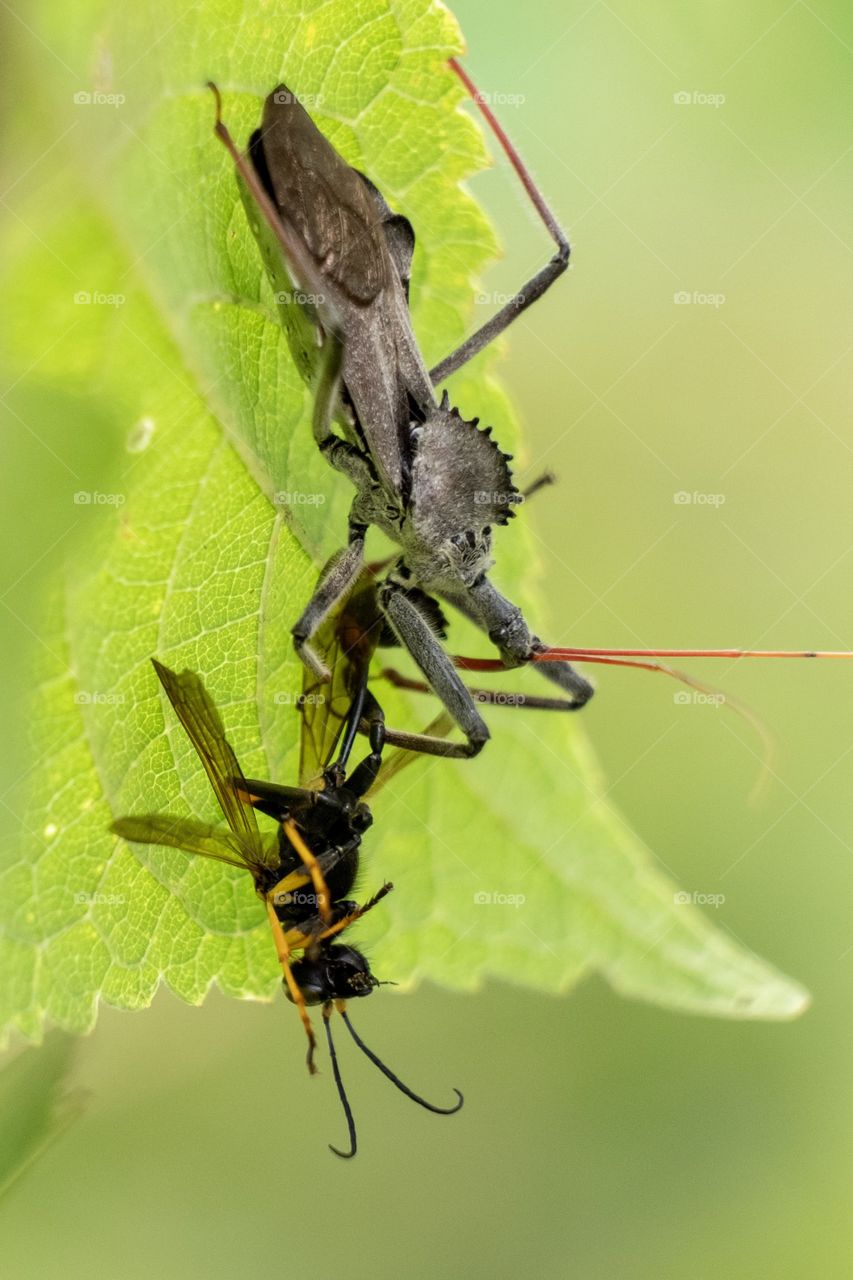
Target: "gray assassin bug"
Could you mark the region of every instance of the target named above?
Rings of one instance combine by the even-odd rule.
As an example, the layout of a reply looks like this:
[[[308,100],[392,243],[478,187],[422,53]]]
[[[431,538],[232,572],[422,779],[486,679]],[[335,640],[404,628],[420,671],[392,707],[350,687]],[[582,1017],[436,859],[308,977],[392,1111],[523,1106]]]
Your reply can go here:
[[[313,430],[318,446],[331,465],[349,478],[357,490],[350,513],[348,546],[324,568],[312,598],[293,630],[296,647],[307,666],[323,681],[330,675],[311,642],[326,617],[351,589],[362,569],[367,528],[377,526],[403,551],[379,587],[379,601],[389,624],[466,737],[466,742],[436,741],[431,750],[444,756],[471,756],[482,748],[490,732],[421,605],[427,592],[445,599],[486,631],[499,650],[503,667],[520,666],[547,648],[530,632],[520,610],[503,597],[489,581],[492,527],[508,523],[520,498],[512,480],[509,460],[476,419],[464,421],[445,393],[437,403],[433,388],[485,347],[562,274],[568,262],[569,244],[502,132],[500,137],[557,246],[557,253],[496,315],[430,372],[425,364],[412,329],[408,306],[408,281],[415,236],[408,220],[392,212],[374,185],[340,157],[287,87],[279,86],[266,100],[262,127],[252,135],[246,156],[240,154],[222,121],[218,90],[216,132],[235,160],[243,202],[277,294],[304,300],[282,312],[286,334],[300,373],[314,384]],[[568,708],[582,707],[592,695],[592,686],[564,660],[542,671],[564,691]],[[331,431],[336,418],[346,439]]]
[[[234,159],[241,198],[279,302],[279,310],[292,356],[304,380],[316,388],[313,421],[314,436],[326,459],[355,484],[348,545],[325,565],[312,598],[293,630],[297,650],[318,680],[327,681],[331,674],[311,644],[321,626],[356,583],[363,567],[366,528],[375,523],[404,551],[377,590],[383,615],[467,739],[464,743],[422,737],[418,750],[445,756],[474,756],[490,734],[457,670],[486,672],[531,663],[563,690],[562,709],[580,709],[594,689],[570,664],[578,662],[656,670],[703,688],[707,687],[654,658],[851,657],[849,652],[548,647],[531,634],[519,610],[498,593],[488,579],[492,525],[508,523],[519,500],[505,456],[475,420],[464,422],[444,394],[437,405],[432,390],[491,342],[550,287],[568,266],[569,243],[507,136],[462,67],[452,58],[450,63],[486,117],[558,251],[492,318],[428,372],[413,333],[408,310],[408,289],[415,234],[407,218],[392,211],[372,181],[343,161],[289,89],[280,85],[266,100],[262,127],[252,135],[246,155],[239,152],[222,120],[219,90],[211,84],[217,102],[216,133]],[[435,610],[428,592],[443,598],[488,633],[501,659],[450,658],[435,632]],[[485,493],[493,500],[488,510],[480,509],[476,496]],[[343,428],[345,440],[330,431],[333,418]]]

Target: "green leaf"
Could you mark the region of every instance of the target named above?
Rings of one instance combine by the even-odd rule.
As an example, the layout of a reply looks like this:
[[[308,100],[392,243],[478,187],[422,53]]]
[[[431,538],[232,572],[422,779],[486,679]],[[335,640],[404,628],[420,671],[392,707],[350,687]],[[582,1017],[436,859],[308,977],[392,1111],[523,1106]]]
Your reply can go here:
[[[21,1052],[0,1070],[0,1196],[6,1193],[12,1185],[82,1111],[82,1094],[66,1092],[66,1079],[72,1064],[74,1041],[55,1031],[46,1040],[42,1047]]]
[[[81,1031],[93,1025],[99,1000],[130,1009],[147,1005],[161,980],[186,1000],[199,1002],[213,983],[234,996],[272,997],[278,984],[275,954],[248,875],[169,849],[124,845],[106,830],[116,815],[161,811],[214,822],[218,813],[198,762],[160,694],[148,658],[202,672],[247,774],[289,781],[295,777],[300,673],[287,632],[311,589],[318,559],[340,543],[350,493],[316,455],[309,427],[309,398],[290,360],[227,157],[212,135],[213,103],[203,84],[213,76],[223,89],[228,126],[242,140],[259,119],[263,97],[280,78],[315,100],[314,116],[336,144],[410,217],[419,235],[413,281],[413,318],[430,362],[444,355],[469,328],[477,273],[497,250],[491,227],[459,184],[485,163],[484,140],[459,105],[462,91],[443,63],[462,43],[448,10],[426,0],[349,0],[249,6],[218,0],[177,15],[163,0],[109,9],[81,0],[72,25],[60,0],[37,0],[31,18],[40,37],[68,67],[97,67],[93,83],[52,78],[55,131],[70,114],[72,91],[125,97],[121,104],[83,103],[62,146],[72,158],[30,208],[4,286],[8,308],[23,319],[13,333],[12,364],[31,386],[48,388],[76,432],[93,422],[118,455],[113,489],[78,505],[79,548],[70,576],[56,586],[39,650],[40,686],[32,717],[37,757],[25,841],[0,874],[0,1021],[36,1038],[46,1022]],[[674,889],[608,804],[578,719],[494,710],[494,741],[474,763],[418,762],[380,796],[364,862],[365,891],[390,878],[398,888],[359,928],[378,974],[409,984],[422,976],[462,989],[494,976],[556,991],[597,970],[621,991],[676,1008],[730,1016],[787,1018],[804,1008],[805,993],[674,897]],[[519,519],[499,540],[497,581],[535,617],[542,616],[533,543]],[[454,385],[460,407],[493,423],[503,444],[516,444],[511,411],[489,374],[486,356]],[[421,728],[431,712],[386,692],[391,721]],[[124,296],[120,306],[95,301],[94,294]],[[74,304],[78,289],[93,295],[90,305]]]

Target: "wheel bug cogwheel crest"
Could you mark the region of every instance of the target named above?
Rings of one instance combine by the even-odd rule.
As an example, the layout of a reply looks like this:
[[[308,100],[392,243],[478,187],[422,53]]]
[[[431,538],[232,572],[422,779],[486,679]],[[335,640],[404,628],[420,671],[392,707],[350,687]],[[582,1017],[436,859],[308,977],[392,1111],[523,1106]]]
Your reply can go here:
[[[412,475],[413,523],[419,534],[439,539],[446,536],[448,529],[460,532],[481,530],[492,524],[505,525],[515,514],[514,507],[523,499],[514,484],[509,464],[513,456],[503,452],[491,436],[492,427],[480,428],[478,417],[467,421],[450,402],[446,391],[439,405],[431,411],[425,424],[413,430],[414,456]]]

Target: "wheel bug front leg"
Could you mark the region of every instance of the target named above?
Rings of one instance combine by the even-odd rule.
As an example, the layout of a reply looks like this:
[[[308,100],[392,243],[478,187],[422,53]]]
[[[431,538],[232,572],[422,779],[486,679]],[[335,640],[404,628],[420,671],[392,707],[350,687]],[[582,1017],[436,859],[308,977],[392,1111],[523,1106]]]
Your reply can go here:
[[[541,650],[547,648],[529,630],[519,609],[499,593],[488,579],[484,578],[466,593],[442,591],[443,595],[466,617],[487,632],[490,639],[500,651],[503,665],[510,668],[525,665]],[[575,710],[582,708],[594,694],[594,687],[566,661],[549,663],[536,663],[537,670],[568,695],[569,702],[564,705],[566,709]]]
[[[296,651],[305,664],[319,680],[325,683],[331,680],[331,672],[310,644],[311,640],[338,602],[347,596],[363,567],[366,526],[350,524],[349,545],[329,561],[322,572],[316,588],[303,613],[292,629],[292,634]]]
[[[331,673],[311,646],[310,641],[335,605],[349,593],[363,566],[366,526],[350,520],[348,547],[331,559],[324,568],[311,599],[292,630],[295,648],[304,663],[321,682],[331,681]],[[347,474],[361,488],[370,482],[370,465],[354,447],[339,439],[330,429],[339,392],[343,350],[341,343],[334,335],[328,335],[326,342],[317,388],[312,419],[313,432],[319,448],[335,468]]]
[[[490,736],[487,725],[480,715],[472,698],[438,639],[425,620],[421,612],[407,599],[404,589],[393,582],[386,581],[379,592],[381,605],[395,633],[408,650],[427,681],[467,739],[466,743],[453,743],[419,734],[420,744],[411,749],[452,758],[472,757],[478,753]],[[396,745],[412,746],[411,740],[417,735],[408,735],[405,743],[386,729],[386,740]]]
[[[504,307],[429,372],[433,385],[438,385],[486,347],[549,289],[568,267],[570,252],[569,242],[506,133],[466,72],[456,60],[451,58],[448,63],[460,79],[484,116],[513,167],[539,216],[557,247],[557,251],[550,261],[522,286]]]

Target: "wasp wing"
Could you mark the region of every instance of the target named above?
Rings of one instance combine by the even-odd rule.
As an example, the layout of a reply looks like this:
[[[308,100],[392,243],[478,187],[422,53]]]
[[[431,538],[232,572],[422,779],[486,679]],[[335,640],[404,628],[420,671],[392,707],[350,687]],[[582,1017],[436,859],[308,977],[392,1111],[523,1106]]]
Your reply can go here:
[[[346,725],[354,697],[367,675],[374,651],[382,636],[384,624],[376,593],[376,579],[370,568],[364,568],[348,598],[328,616],[316,637],[316,645],[332,674],[331,682],[321,684],[306,668],[301,706],[303,718],[300,759],[300,784],[305,787],[316,786],[330,762]]]
[[[168,815],[149,814],[120,818],[113,822],[110,829],[117,835],[130,842],[145,844],[163,845],[217,860],[242,869],[253,869],[243,856],[240,845],[231,832],[212,824],[206,824]]]
[[[190,670],[176,673],[154,659],[153,664],[164,690],[201,761],[225,818],[240,847],[240,855],[247,865],[266,864],[267,858],[252,805],[240,798],[240,792],[246,793],[245,779],[234,752],[227,740],[222,720],[200,677]]]

